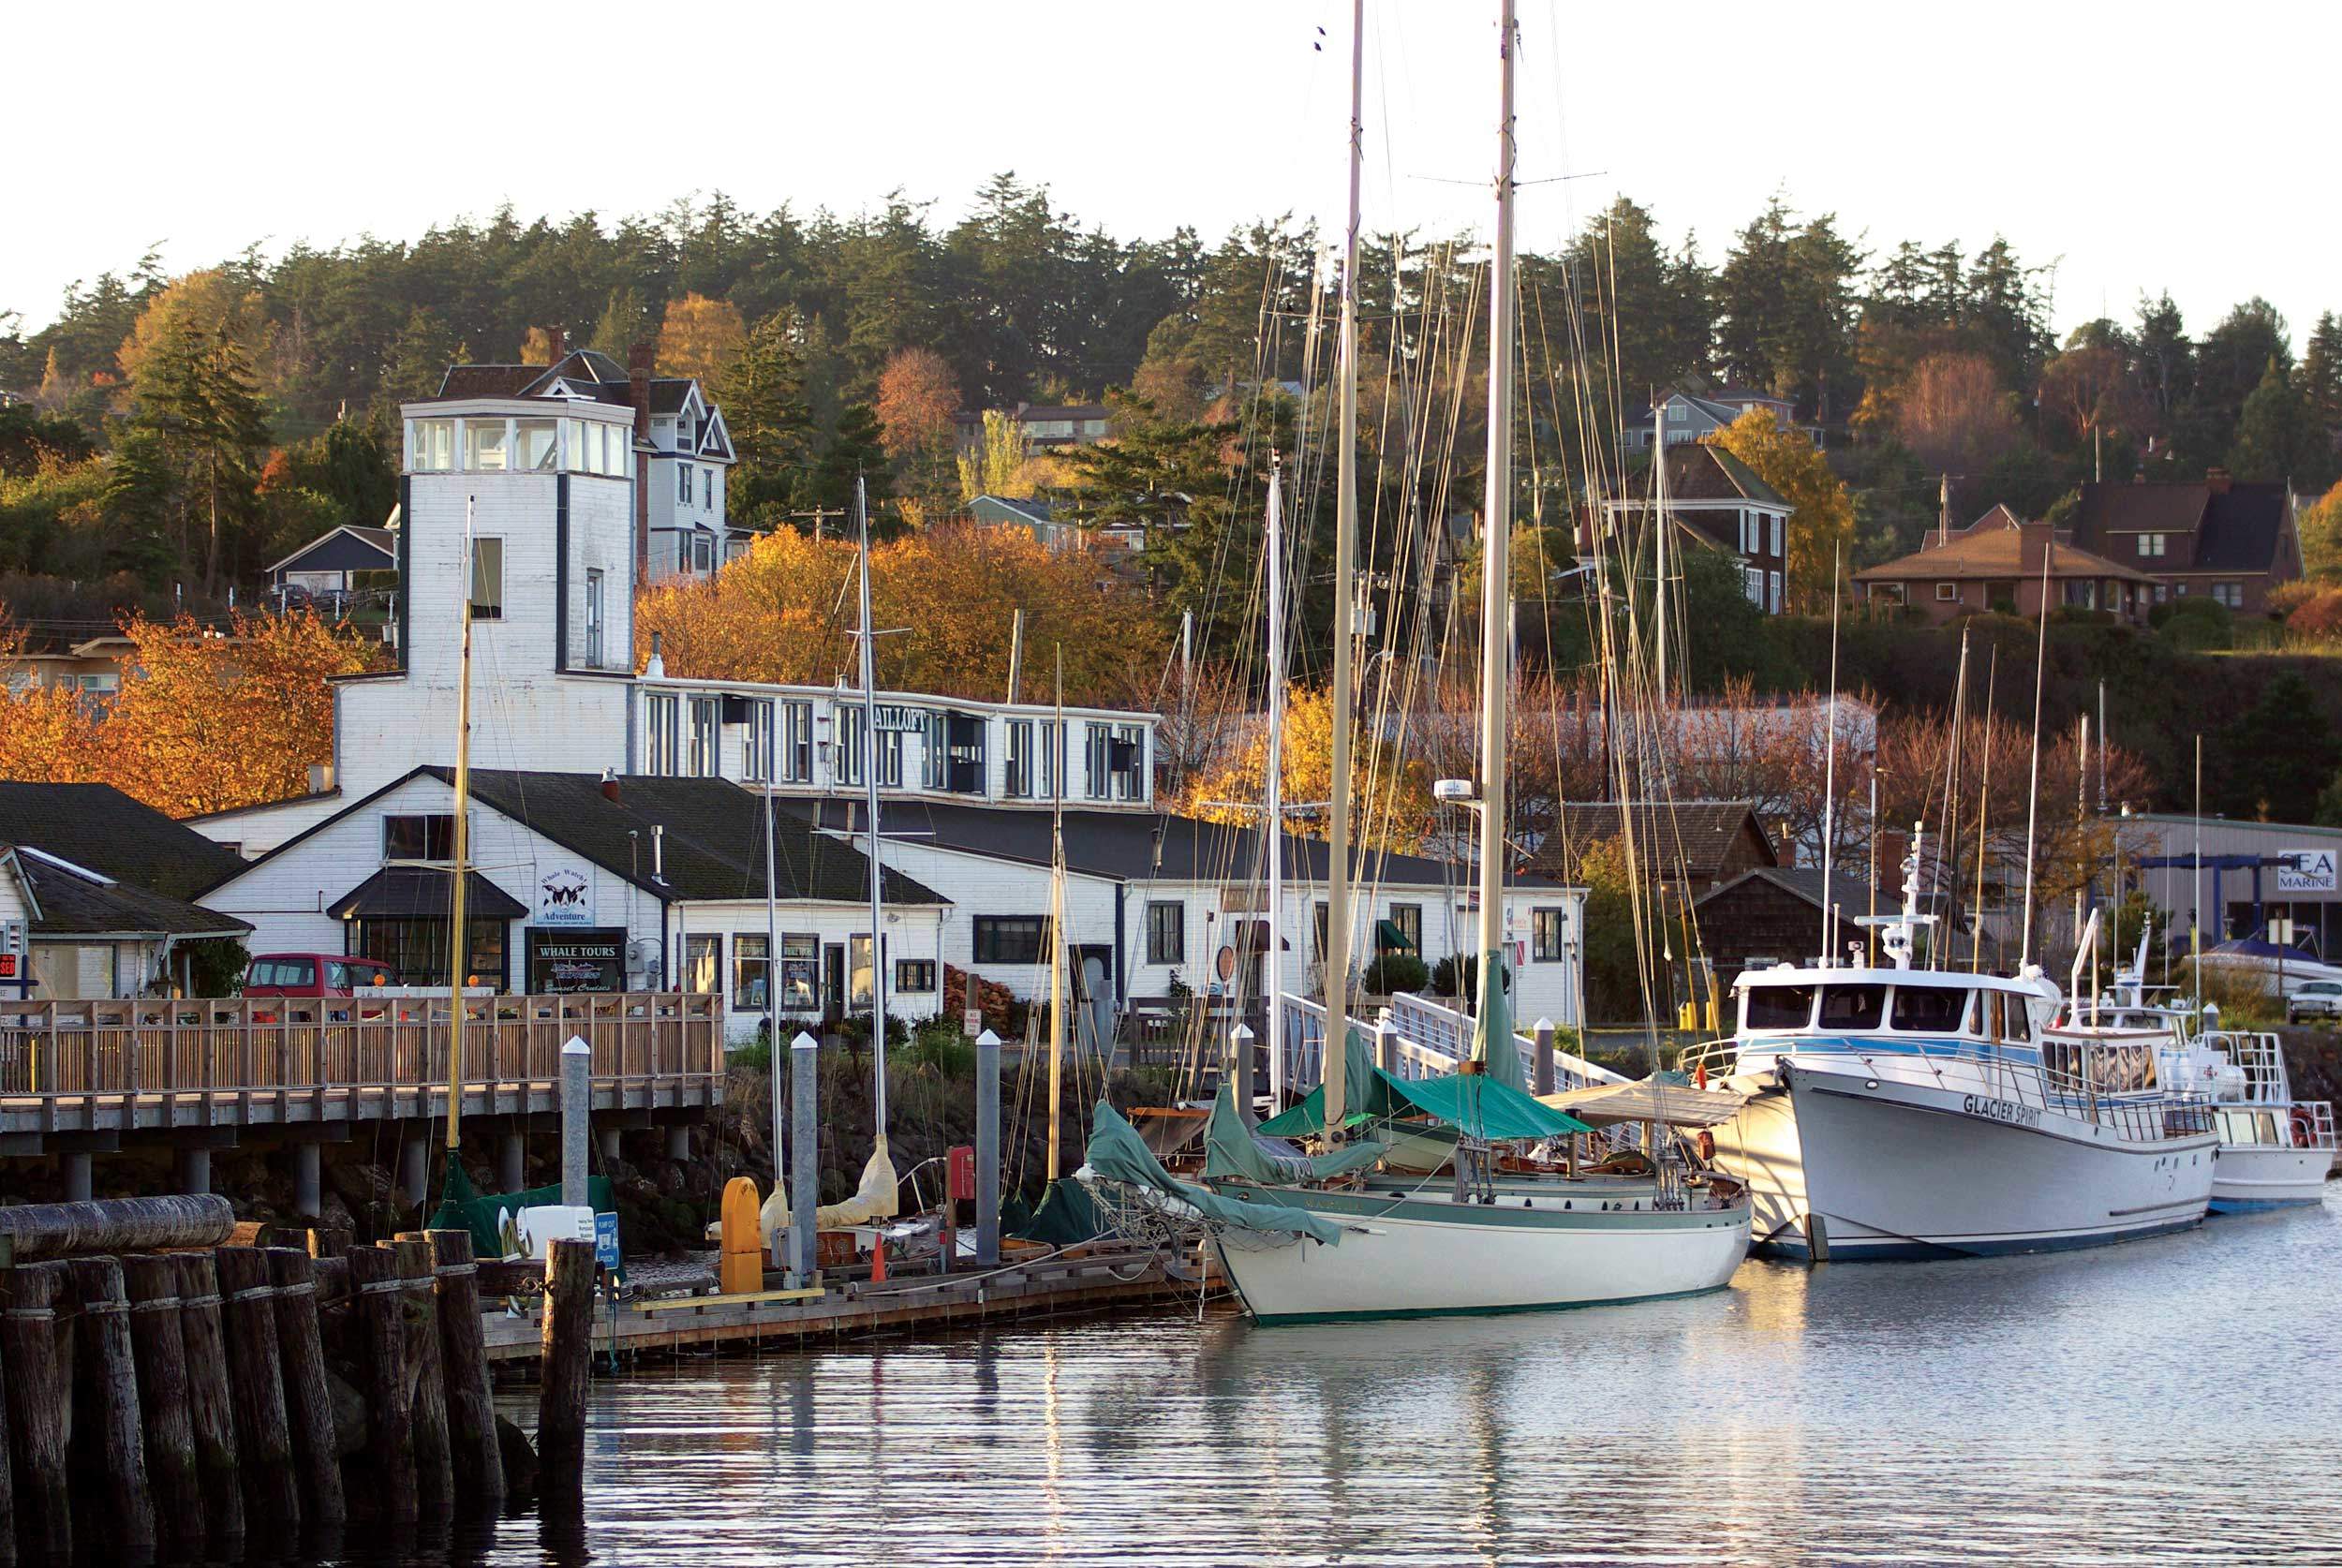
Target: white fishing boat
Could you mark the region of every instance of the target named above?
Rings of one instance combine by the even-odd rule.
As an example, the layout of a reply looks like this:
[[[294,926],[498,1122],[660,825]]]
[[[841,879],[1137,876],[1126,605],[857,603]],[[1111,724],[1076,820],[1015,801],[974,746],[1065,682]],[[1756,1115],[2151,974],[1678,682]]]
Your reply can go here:
[[[2191,1227],[2206,1215],[2219,1151],[2209,1103],[2157,1083],[2158,1030],[2056,1021],[2057,990],[2034,969],[2014,979],[1911,966],[1915,939],[1933,919],[1919,912],[1919,851],[1914,846],[1901,913],[1880,921],[1889,968],[1783,965],[1740,977],[1738,1032],[1696,1058],[1750,1099],[1738,1117],[1715,1131],[1715,1165],[1752,1187],[1758,1250],[1805,1258],[1890,1259],[2034,1251],[2094,1246]]]
[[[2203,951],[2194,961],[2203,972],[2226,976],[2252,984],[2270,996],[2288,998],[2304,984],[2313,981],[2342,981],[2342,967],[2328,963],[2310,946],[2274,942],[2263,936],[2232,939]]]

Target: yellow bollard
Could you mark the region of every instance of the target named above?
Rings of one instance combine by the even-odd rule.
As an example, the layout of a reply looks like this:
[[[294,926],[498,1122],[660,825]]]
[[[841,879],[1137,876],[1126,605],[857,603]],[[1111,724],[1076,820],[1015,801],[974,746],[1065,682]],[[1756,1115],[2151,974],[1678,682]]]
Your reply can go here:
[[[760,1202],[755,1182],[747,1176],[737,1176],[728,1183],[721,1200],[719,1288],[724,1294],[746,1294],[763,1289],[763,1258],[760,1227]]]

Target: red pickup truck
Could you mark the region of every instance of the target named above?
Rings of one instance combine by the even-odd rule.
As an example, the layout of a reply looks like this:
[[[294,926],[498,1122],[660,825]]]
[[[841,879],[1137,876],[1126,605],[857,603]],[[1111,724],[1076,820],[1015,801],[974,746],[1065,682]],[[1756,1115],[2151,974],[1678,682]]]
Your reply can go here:
[[[344,998],[352,996],[357,985],[391,985],[394,978],[390,969],[373,961],[338,954],[269,954],[253,956],[247,968],[243,991],[246,997]]]

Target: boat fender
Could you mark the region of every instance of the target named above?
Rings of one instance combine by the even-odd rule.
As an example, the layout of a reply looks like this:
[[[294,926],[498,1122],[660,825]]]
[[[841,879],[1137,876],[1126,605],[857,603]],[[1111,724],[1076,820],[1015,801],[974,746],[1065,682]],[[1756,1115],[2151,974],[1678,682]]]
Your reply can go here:
[[[1714,1157],[1715,1142],[1712,1130],[1703,1129],[1698,1132],[1697,1143],[1699,1156],[1703,1162],[1712,1161]]]

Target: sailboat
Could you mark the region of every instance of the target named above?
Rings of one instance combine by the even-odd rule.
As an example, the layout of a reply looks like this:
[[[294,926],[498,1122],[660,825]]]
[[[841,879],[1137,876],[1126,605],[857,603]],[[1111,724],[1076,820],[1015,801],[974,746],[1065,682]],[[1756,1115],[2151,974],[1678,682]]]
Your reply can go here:
[[[1473,1054],[1456,1073],[1405,1080],[1377,1066],[1349,1019],[1350,611],[1355,582],[1356,337],[1355,295],[1362,134],[1363,3],[1354,7],[1349,215],[1341,291],[1341,399],[1334,630],[1331,827],[1324,984],[1329,1026],[1322,1085],[1261,1132],[1316,1135],[1319,1153],[1289,1157],[1253,1136],[1223,1085],[1207,1126],[1207,1160],[1200,1186],[1167,1176],[1107,1104],[1097,1107],[1088,1161],[1094,1176],[1204,1222],[1223,1270],[1252,1316],[1261,1324],[1537,1309],[1698,1293],[1724,1285],[1747,1252],[1751,1210],[1736,1187],[1686,1170],[1673,1141],[1653,1146],[1649,1172],[1617,1182],[1577,1173],[1574,1143],[1592,1124],[1528,1095],[1505,996],[1504,801],[1509,682],[1506,547],[1510,529],[1515,19],[1513,0],[1503,0],[1497,228],[1491,275],[1490,425],[1482,629],[1479,1004]],[[1397,1139],[1436,1129],[1454,1135],[1453,1180],[1373,1171]],[[1535,1158],[1537,1149],[1568,1149],[1563,1161]]]

